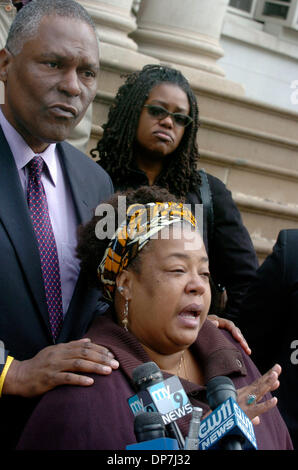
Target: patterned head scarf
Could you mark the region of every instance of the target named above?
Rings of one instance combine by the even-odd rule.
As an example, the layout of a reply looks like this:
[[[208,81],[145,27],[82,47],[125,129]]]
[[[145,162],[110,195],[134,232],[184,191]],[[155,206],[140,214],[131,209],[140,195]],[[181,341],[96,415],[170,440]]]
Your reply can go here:
[[[115,288],[117,275],[120,274],[137,255],[142,248],[147,244],[151,237],[156,234],[164,228],[178,222],[189,222],[195,229],[197,226],[197,222],[190,210],[181,203],[168,202],[164,203],[156,202],[158,203],[149,203],[145,205],[135,204],[129,206],[126,213],[126,220],[120,225],[111,239],[107,247],[102,260],[98,267],[98,277],[104,288],[104,297],[112,302]]]

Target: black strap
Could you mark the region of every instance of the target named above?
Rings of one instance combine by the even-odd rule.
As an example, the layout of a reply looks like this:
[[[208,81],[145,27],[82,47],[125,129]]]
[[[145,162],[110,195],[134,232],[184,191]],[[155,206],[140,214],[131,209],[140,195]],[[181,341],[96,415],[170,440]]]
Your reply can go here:
[[[201,199],[203,206],[205,209],[207,214],[208,232],[208,245],[212,241],[214,229],[214,216],[213,203],[212,194],[208,180],[207,174],[203,168],[199,170],[199,172],[201,179],[201,184],[198,189],[199,189]]]
[[[207,175],[204,169],[200,169],[199,172],[201,179],[201,184],[198,189],[199,189],[201,200],[204,208],[207,215],[207,231],[208,247],[210,248],[213,239],[214,231],[214,218],[213,199],[212,194]],[[225,295],[225,288],[219,283],[211,279],[212,295],[212,302],[209,313],[212,313],[220,316],[223,315],[227,299]]]

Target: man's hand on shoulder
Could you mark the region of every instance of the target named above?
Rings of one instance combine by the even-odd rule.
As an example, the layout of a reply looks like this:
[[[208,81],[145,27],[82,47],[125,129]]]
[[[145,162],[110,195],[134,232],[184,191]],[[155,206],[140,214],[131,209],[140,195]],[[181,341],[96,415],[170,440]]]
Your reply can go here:
[[[19,395],[25,397],[32,397],[40,395],[60,385],[71,385],[88,386],[93,384],[94,380],[90,377],[81,374],[83,373],[108,375],[115,369],[119,368],[119,363],[113,357],[112,353],[102,346],[92,343],[90,339],[85,338],[80,340],[49,346],[42,350],[31,359],[23,361],[14,360],[9,369],[6,376],[3,388],[3,394]]]
[[[243,335],[242,334],[240,329],[230,320],[212,314],[207,317],[213,324],[219,328],[225,329],[230,332],[235,340],[239,342],[246,354],[251,355],[251,350]]]

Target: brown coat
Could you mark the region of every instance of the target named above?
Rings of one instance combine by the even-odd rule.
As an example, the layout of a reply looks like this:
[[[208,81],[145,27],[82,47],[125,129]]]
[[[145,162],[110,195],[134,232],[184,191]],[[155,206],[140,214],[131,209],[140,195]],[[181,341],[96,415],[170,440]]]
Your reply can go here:
[[[126,445],[136,442],[133,429],[134,418],[126,400],[135,394],[131,377],[134,368],[150,359],[136,338],[115,323],[108,314],[96,319],[88,333],[93,342],[106,346],[113,352],[121,367],[109,376],[93,376],[96,382],[90,387],[63,386],[47,393],[36,408],[23,434],[18,449],[63,449],[112,450],[125,449]],[[223,375],[230,376],[237,388],[248,385],[260,375],[253,363],[229,334],[218,329],[207,320],[190,350],[204,368],[206,382],[214,376]],[[254,428],[259,449],[292,449],[291,441],[286,427],[276,407],[261,417],[261,424]],[[193,405],[203,408],[204,413],[210,410],[205,397],[206,388],[181,379],[182,384]],[[188,433],[189,415],[177,421],[183,435]],[[171,376],[165,373],[164,378]]]

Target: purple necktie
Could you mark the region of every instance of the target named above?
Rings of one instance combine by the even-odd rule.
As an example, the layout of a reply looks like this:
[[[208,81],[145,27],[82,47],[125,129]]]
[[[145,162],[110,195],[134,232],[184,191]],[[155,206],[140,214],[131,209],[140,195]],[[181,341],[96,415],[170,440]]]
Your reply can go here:
[[[28,205],[34,229],[38,243],[41,265],[50,324],[54,340],[56,339],[60,331],[63,321],[62,297],[59,264],[56,244],[49,214],[46,196],[41,178],[44,162],[41,156],[35,156],[28,164],[29,175],[27,193]]]

